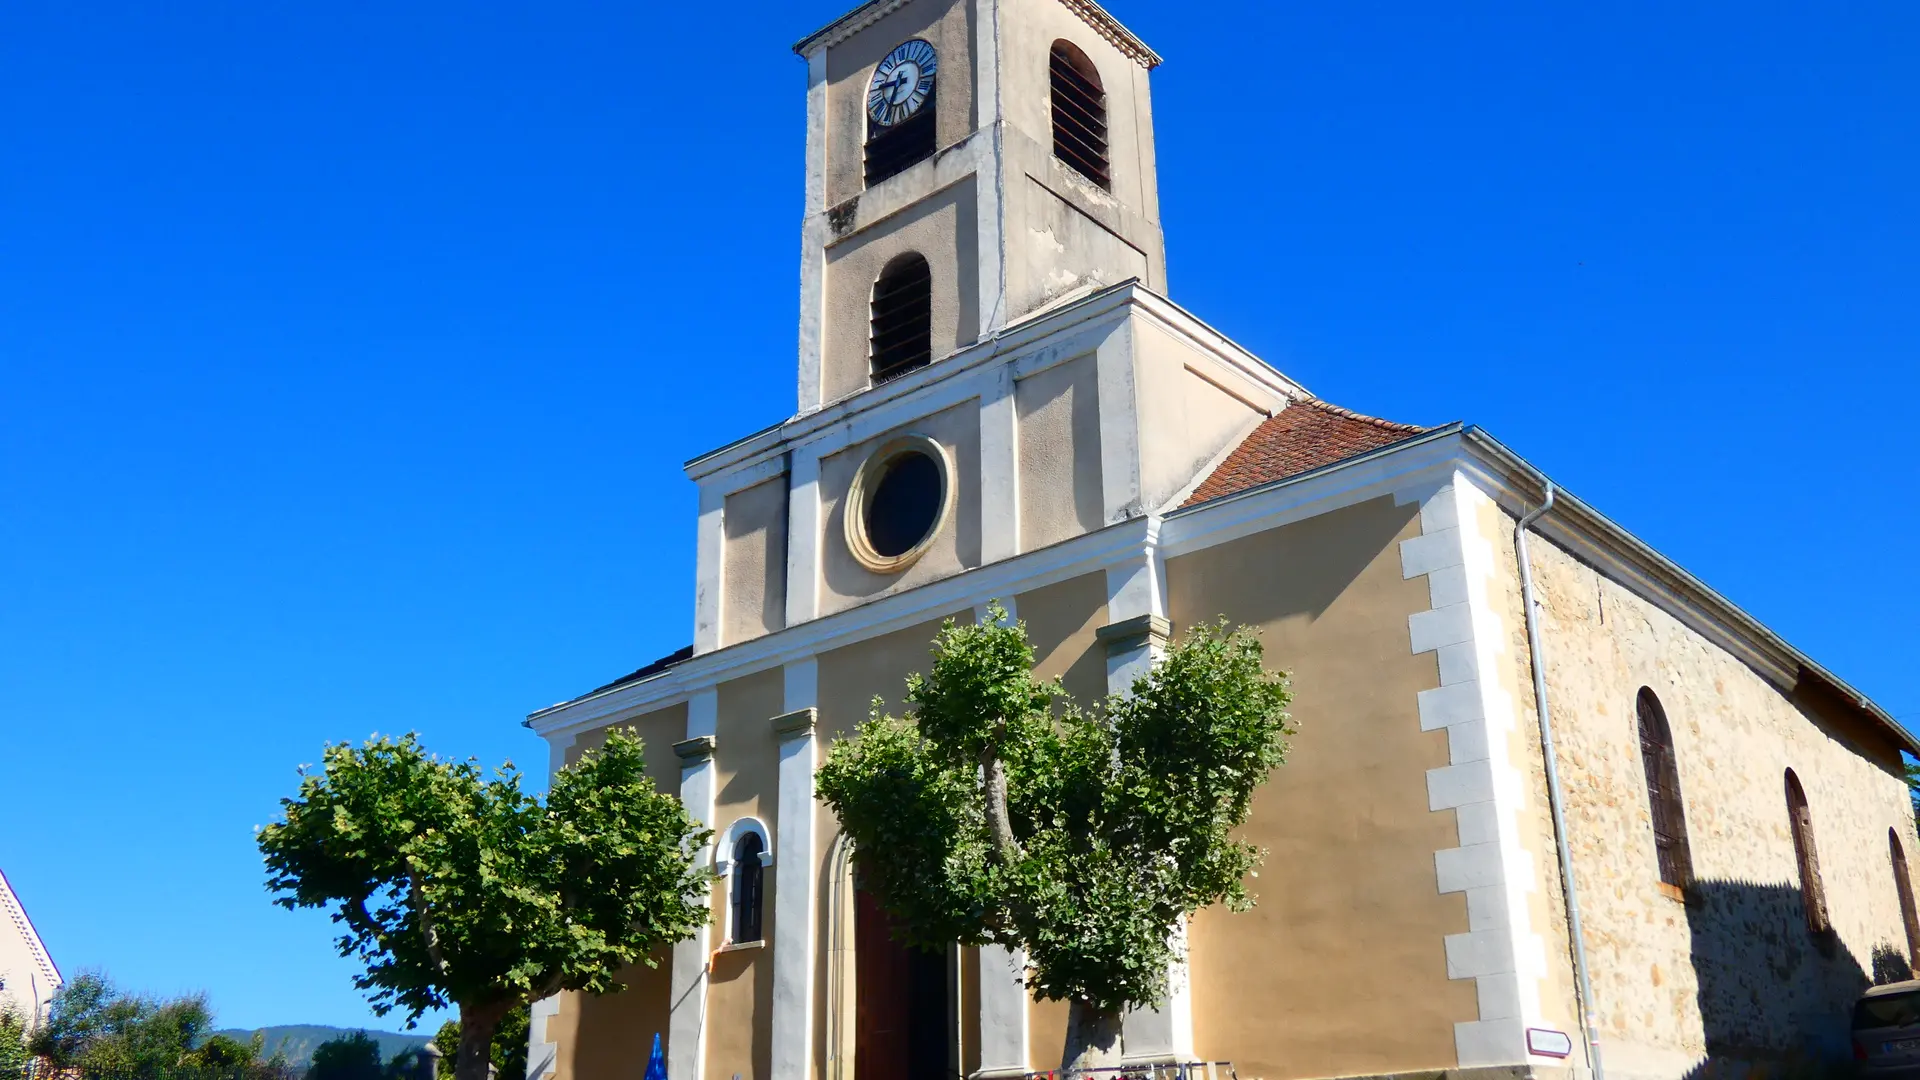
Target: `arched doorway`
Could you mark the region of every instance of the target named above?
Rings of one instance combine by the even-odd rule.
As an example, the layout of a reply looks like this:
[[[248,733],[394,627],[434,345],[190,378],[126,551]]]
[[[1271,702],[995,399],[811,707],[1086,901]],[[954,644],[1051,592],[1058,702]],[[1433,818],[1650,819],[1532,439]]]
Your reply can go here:
[[[903,946],[892,938],[890,919],[870,891],[859,888],[856,874],[854,922],[855,967],[854,1080],[951,1080],[958,1072],[952,1061],[952,1037],[955,1021],[947,952],[928,952]]]

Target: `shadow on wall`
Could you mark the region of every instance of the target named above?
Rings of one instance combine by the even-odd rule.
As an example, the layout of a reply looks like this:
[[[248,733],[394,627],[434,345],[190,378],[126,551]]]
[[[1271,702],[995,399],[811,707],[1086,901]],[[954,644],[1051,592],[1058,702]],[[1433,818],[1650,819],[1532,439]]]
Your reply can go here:
[[[1853,1000],[1871,984],[1911,978],[1907,963],[1890,944],[1875,947],[1872,978],[1835,934],[1810,932],[1800,889],[1791,885],[1701,879],[1689,887],[1688,918],[1708,1058],[1688,1074],[1701,1080],[1750,1075],[1758,1065],[1769,1075],[1798,1074],[1815,1075],[1851,1067],[1849,1023]]]

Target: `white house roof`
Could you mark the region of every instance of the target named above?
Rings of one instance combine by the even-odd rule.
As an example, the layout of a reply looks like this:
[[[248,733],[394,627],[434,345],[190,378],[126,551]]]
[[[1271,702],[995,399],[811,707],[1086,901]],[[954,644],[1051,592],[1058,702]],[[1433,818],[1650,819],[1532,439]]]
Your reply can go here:
[[[63,985],[64,980],[3,872],[0,872],[0,934],[9,934],[17,938],[47,994]],[[10,992],[15,988],[7,987]]]

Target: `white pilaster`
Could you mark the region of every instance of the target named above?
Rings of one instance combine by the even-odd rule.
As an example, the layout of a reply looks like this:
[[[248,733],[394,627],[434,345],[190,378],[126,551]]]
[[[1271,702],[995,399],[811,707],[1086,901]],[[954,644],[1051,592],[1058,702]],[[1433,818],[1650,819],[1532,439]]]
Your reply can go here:
[[[680,1080],[703,1080],[705,1057],[706,1031],[705,1020],[712,930],[710,919],[688,940],[673,945],[670,976],[671,989],[668,1050],[668,1074]],[[688,702],[687,740],[674,746],[682,761],[681,799],[695,823],[711,828],[715,817],[716,775],[712,758],[715,749],[714,732],[717,725],[717,691],[710,689],[695,694]],[[710,844],[698,853],[698,865],[709,865],[711,858]]]
[[[1159,552],[1157,521],[1149,521],[1146,539],[1139,556],[1107,569],[1109,623],[1096,633],[1106,652],[1109,693],[1128,693],[1136,679],[1148,673],[1165,648],[1170,631],[1166,616],[1165,563]],[[1175,930],[1176,959],[1168,973],[1168,999],[1160,1010],[1134,1009],[1123,1016],[1122,1049],[1127,1062],[1191,1061],[1194,1055],[1191,991],[1186,962],[1185,927]],[[1102,388],[1103,421],[1107,394]]]
[[[710,482],[701,486],[696,541],[696,613],[694,633],[694,652],[698,654],[714,651],[721,646],[722,574],[724,555],[724,521],[725,491],[719,482]]]
[[[976,229],[978,280],[979,336],[983,339],[1006,324],[1008,317],[1006,294],[1006,241],[1003,224],[1006,199],[1006,173],[1000,53],[1001,0],[980,0],[978,17],[985,25],[974,41],[975,72],[974,97],[981,127],[987,130],[991,143],[990,164],[978,175]]]
[[[549,1038],[547,1023],[559,1013],[560,997],[556,995],[532,1003],[530,1007],[530,1021],[526,1080],[545,1080],[557,1073],[557,1043]]]
[[[1478,1020],[1456,1023],[1456,1050],[1460,1067],[1554,1062],[1529,1055],[1525,1033],[1528,1027],[1563,1027],[1544,1018],[1539,984],[1547,968],[1543,938],[1531,925],[1528,895],[1536,889],[1534,862],[1519,833],[1526,787],[1509,742],[1517,721],[1512,697],[1499,685],[1500,658],[1507,632],[1488,592],[1496,572],[1493,540],[1481,533],[1477,511],[1489,499],[1459,473],[1436,492],[1403,494],[1399,501],[1420,500],[1422,536],[1401,542],[1403,576],[1428,578],[1431,610],[1410,617],[1411,650],[1436,653],[1441,685],[1418,695],[1421,729],[1448,732],[1450,763],[1427,773],[1430,810],[1455,809],[1460,846],[1435,852],[1437,889],[1466,894],[1469,930],[1444,938],[1449,979],[1474,979],[1478,998]]]
[[[791,452],[789,466],[789,500],[787,533],[786,614],[785,627],[795,627],[818,617],[822,531],[818,452],[810,447],[802,447]]]
[[[983,1078],[1021,1076],[1028,1072],[1028,995],[1024,983],[1026,964],[1024,954],[998,946],[986,946],[977,950],[980,1009],[980,1068],[976,1075]]]
[[[803,414],[819,408],[823,403],[822,363],[825,313],[824,277],[828,231],[825,219],[825,177],[828,140],[826,78],[826,49],[823,45],[807,57],[808,73],[806,152],[799,325],[797,412]]]
[[[817,858],[813,783],[817,757],[816,741],[818,674],[816,661],[810,658],[785,665],[785,714],[773,720],[771,736],[778,741],[779,754],[776,835],[778,870],[774,882],[773,994],[771,1028],[771,1080],[806,1080],[810,1074],[814,995],[816,892],[814,880]]]
[[[980,477],[982,561],[989,564],[1013,557],[1019,553],[1019,511],[1016,415],[1013,364],[1001,364],[989,373],[990,386],[982,395],[980,407]]]
[[[1142,514],[1134,348],[1131,318],[1118,323],[1096,348],[1097,392],[1099,410],[1101,470],[1104,521],[1110,525]]]

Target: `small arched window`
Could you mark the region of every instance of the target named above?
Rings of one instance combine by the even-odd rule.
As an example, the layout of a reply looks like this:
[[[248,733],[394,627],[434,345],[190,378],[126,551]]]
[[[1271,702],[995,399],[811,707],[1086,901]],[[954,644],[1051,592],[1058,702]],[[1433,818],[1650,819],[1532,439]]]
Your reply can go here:
[[[730,893],[731,925],[730,941],[734,943],[762,941],[763,883],[763,839],[755,832],[746,832],[734,842],[730,871],[732,880]]]
[[[1909,967],[1920,968],[1920,913],[1916,909],[1916,903],[1907,861],[1897,830],[1890,828],[1888,833],[1891,864],[1901,911],[1908,947]]]
[[[931,274],[926,259],[915,253],[906,253],[889,262],[874,285],[870,308],[870,369],[873,381],[877,383],[927,365],[931,359]]]
[[[1677,762],[1670,726],[1656,695],[1649,688],[1641,688],[1637,701],[1638,729],[1648,795],[1660,880],[1667,885],[1684,889],[1690,883],[1692,872],[1688,839],[1678,777]]]
[[[1830,930],[1831,922],[1821,877],[1810,809],[1804,790],[1793,770],[1788,769],[1785,775],[1786,797],[1806,919],[1810,930],[1818,934]]]
[[[1098,72],[1083,50],[1061,39],[1053,44],[1049,58],[1054,155],[1103,189],[1111,189],[1106,98]]]

